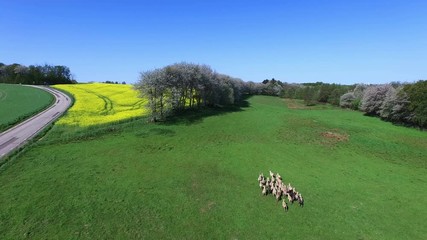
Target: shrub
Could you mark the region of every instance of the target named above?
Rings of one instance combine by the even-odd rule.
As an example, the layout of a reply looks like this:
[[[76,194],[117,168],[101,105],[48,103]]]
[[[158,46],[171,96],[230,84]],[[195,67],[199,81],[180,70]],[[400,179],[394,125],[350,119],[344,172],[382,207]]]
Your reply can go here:
[[[353,92],[348,92],[350,93],[346,93],[340,97],[340,107],[347,108],[352,108],[353,104],[353,103],[356,99],[356,98]]]
[[[380,115],[381,108],[385,99],[386,95],[386,94],[392,86],[387,84],[383,84],[385,85],[379,85],[369,86],[364,92],[363,96],[361,100],[361,104],[360,109],[369,115]]]

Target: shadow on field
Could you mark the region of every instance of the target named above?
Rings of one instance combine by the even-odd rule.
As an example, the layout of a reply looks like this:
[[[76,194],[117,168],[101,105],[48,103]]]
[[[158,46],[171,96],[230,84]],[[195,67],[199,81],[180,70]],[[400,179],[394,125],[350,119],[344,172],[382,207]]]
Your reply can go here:
[[[228,113],[244,111],[244,108],[251,106],[247,100],[252,96],[250,95],[245,95],[240,102],[236,105],[231,106],[213,107],[209,107],[197,109],[187,109],[177,113],[173,116],[168,117],[165,121],[160,124],[171,125],[182,124],[189,125],[193,124],[200,123],[204,118],[214,116],[223,115]]]
[[[145,138],[154,135],[158,135],[162,136],[171,137],[175,136],[175,131],[169,129],[157,128],[153,128],[146,131],[140,131],[136,133],[135,132],[135,136]]]

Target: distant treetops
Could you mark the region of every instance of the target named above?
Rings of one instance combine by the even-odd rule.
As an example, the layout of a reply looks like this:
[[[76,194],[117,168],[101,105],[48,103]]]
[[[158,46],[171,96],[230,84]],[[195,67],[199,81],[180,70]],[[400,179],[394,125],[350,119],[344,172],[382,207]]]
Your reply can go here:
[[[55,66],[45,64],[44,66],[38,65],[32,65],[28,66],[21,65],[16,63],[8,65],[0,63],[0,83],[21,84],[44,85],[62,84],[66,84],[77,83],[77,81],[73,79],[73,77],[68,67],[59,65]]]

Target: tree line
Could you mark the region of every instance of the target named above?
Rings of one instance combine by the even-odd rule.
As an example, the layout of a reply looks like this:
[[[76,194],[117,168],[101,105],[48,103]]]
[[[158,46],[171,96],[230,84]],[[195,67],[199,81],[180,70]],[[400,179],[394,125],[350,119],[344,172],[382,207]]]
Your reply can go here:
[[[210,66],[204,65],[181,62],[157,69],[146,71],[141,73],[138,81],[135,86],[141,93],[149,99],[149,107],[153,121],[160,120],[173,113],[184,109],[232,105],[240,101],[242,96],[245,92],[245,83],[240,79],[213,71]]]
[[[44,85],[62,84],[66,84],[77,83],[68,67],[60,65],[34,65],[26,66],[16,63],[8,65],[0,62],[0,83],[21,84]]]
[[[353,85],[346,85],[323,83],[322,82],[297,84],[282,82],[273,78],[270,80],[266,79],[262,83],[252,84],[254,90],[251,94],[258,94],[278,96],[283,98],[300,99],[304,101],[306,105],[314,105],[318,103],[327,103],[344,108],[349,108],[355,110],[359,110],[370,116],[378,116],[384,120],[396,123],[423,128],[427,128],[427,80],[421,80],[415,83],[405,83],[393,82],[388,84],[374,85],[357,84]]]
[[[346,108],[363,111],[366,115],[377,116],[384,120],[406,125],[414,126],[422,128],[427,128],[427,80],[420,80],[414,83],[395,83],[375,85],[370,85],[358,84],[350,91],[341,96],[340,102],[340,106]]]
[[[320,82],[312,83],[303,83],[299,84],[293,83],[282,82],[273,78],[270,80],[266,79],[256,86],[257,89],[256,94],[268,95],[277,96],[284,98],[297,99],[303,100],[305,104],[309,106],[314,105],[318,103],[328,103],[339,107],[340,99],[341,95],[349,91],[352,86],[346,85],[324,83]]]
[[[181,62],[157,69],[141,72],[138,83],[134,85],[141,93],[149,99],[149,107],[154,121],[165,118],[168,115],[177,111],[188,108],[194,108],[233,105],[240,101],[242,96],[246,94],[251,95],[265,95],[276,96],[287,98],[302,99],[308,105],[312,105],[318,103],[328,103],[339,106],[341,95],[349,91],[351,86],[335,84],[328,84],[319,82],[315,83],[293,84],[274,79],[269,80],[267,79],[259,83],[251,82],[245,82],[238,78],[231,77],[225,74],[218,73],[212,70],[210,66]]]
[[[160,120],[173,113],[184,109],[232,105],[238,103],[244,94],[253,95],[268,95],[294,99],[302,99],[306,105],[314,105],[320,103],[328,103],[333,105],[362,111],[369,115],[376,115],[385,120],[423,128],[427,128],[427,81],[420,81],[410,84],[395,83],[380,85],[366,85],[360,84],[350,85],[332,84],[319,82],[313,83],[304,83],[300,84],[283,82],[275,79],[266,79],[260,83],[250,82],[245,82],[240,79],[213,71],[210,66],[181,62],[141,73],[139,79],[135,86],[141,93],[149,99],[149,106],[153,121]]]

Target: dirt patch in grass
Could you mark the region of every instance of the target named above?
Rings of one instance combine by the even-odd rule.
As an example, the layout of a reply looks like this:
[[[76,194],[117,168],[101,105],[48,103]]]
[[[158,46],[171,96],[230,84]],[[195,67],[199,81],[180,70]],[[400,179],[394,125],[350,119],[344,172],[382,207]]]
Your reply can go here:
[[[212,209],[215,205],[215,202],[211,201],[209,201],[205,206],[200,209],[200,212],[205,213]]]
[[[310,109],[310,107],[306,106],[302,101],[298,101],[294,99],[284,99],[285,103],[286,103],[288,108],[291,109]]]
[[[325,132],[322,132],[321,135],[325,138],[329,140],[340,142],[344,142],[349,140],[349,136],[348,134],[340,133],[329,131]]]
[[[332,107],[328,104],[320,103],[318,103],[314,105],[307,106],[304,102],[303,100],[295,99],[283,99],[283,100],[286,104],[288,108],[288,109],[297,110],[320,110],[329,109]]]

